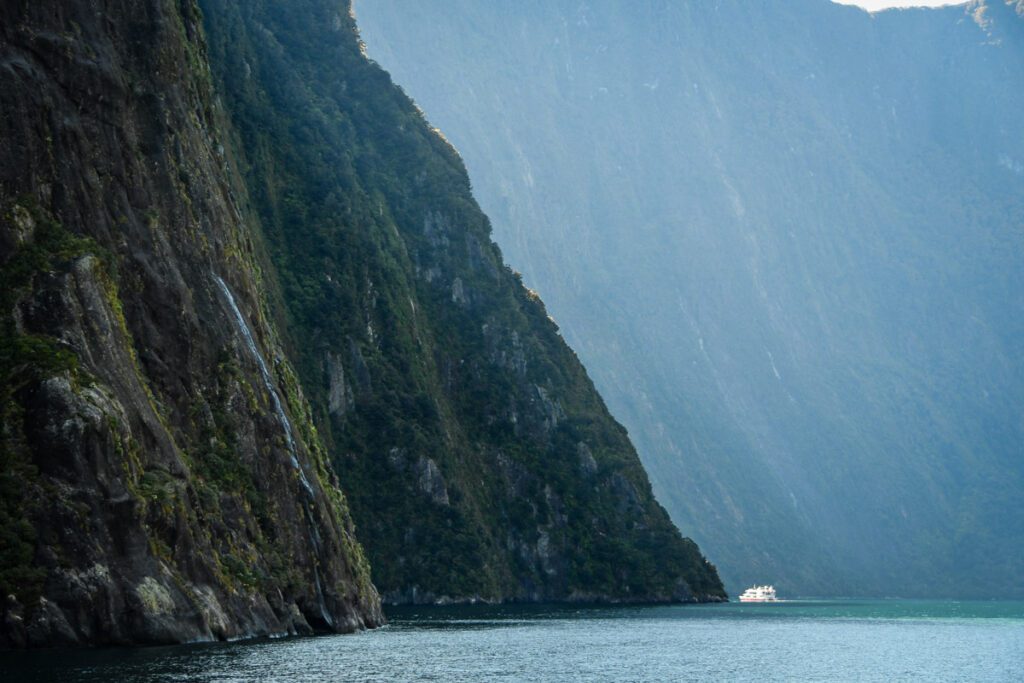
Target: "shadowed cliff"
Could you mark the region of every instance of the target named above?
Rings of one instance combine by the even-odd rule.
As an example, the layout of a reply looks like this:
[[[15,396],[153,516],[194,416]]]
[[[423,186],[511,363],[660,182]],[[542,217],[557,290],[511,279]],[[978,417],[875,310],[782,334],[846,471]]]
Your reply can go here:
[[[17,646],[178,642],[329,630],[345,631],[383,623],[377,597],[345,503],[309,416],[309,409],[266,313],[265,291],[217,110],[196,6],[189,2],[112,2],[10,2],[0,12],[0,260],[2,333],[0,351],[0,495],[0,595],[4,596],[0,644]]]

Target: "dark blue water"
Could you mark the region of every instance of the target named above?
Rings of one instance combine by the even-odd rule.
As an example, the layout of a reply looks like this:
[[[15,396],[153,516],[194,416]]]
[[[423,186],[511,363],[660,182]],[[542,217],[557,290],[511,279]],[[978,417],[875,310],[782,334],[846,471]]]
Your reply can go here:
[[[758,605],[681,606],[629,608],[503,607],[430,608],[390,610],[390,627],[356,635],[194,646],[0,654],[0,680],[121,681],[528,681],[678,681],[695,680],[1024,681],[1024,602],[940,602],[896,600],[799,602]]]

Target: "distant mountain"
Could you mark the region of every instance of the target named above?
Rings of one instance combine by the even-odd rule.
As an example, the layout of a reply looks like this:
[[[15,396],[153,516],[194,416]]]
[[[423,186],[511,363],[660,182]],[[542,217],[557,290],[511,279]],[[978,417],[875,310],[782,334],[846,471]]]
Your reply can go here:
[[[936,10],[899,10],[873,14],[821,0],[774,2],[632,2],[609,0],[498,3],[469,0],[363,0],[355,8],[369,55],[386,67],[464,155],[477,195],[494,222],[496,239],[529,285],[538,289],[616,415],[627,427],[672,518],[714,558],[733,591],[755,581],[775,581],[782,594],[1024,596],[1024,251],[1024,7],[995,0]]]

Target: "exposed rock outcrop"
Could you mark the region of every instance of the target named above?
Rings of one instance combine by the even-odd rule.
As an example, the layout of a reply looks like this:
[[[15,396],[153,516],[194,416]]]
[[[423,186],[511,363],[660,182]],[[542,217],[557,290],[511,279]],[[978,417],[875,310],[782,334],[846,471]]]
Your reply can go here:
[[[78,2],[34,0],[5,3],[0,10],[0,407],[0,591],[3,595],[0,646],[182,642],[328,630],[347,631],[383,623],[378,601],[346,507],[309,418],[307,406],[264,312],[266,302],[238,184],[228,158],[211,84],[198,11],[192,1]]]

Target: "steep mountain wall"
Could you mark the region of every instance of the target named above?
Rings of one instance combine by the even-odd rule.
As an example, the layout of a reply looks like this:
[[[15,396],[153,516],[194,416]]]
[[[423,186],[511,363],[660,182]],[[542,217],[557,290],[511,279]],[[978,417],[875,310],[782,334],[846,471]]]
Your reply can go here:
[[[23,2],[0,8],[0,484],[0,646],[178,642],[373,627],[384,620],[352,519],[357,521],[379,584],[391,600],[716,600],[724,596],[717,574],[656,503],[635,452],[539,302],[502,263],[457,154],[361,50],[347,4],[326,1],[205,3],[206,21],[192,1]]]
[[[1023,193],[1024,38],[1019,10],[999,0],[954,8],[869,13],[819,0],[776,2],[501,2],[365,0],[355,6],[369,54],[384,64],[465,155],[474,186],[511,264],[536,288],[639,448],[660,498],[681,528],[715,558],[732,588],[770,580],[788,594],[1022,595],[1024,454],[1024,328]]]
[[[246,181],[280,288],[280,318],[319,432],[331,452],[382,595],[391,602],[491,600],[609,600],[620,601],[720,599],[724,594],[716,574],[691,541],[682,538],[652,494],[650,485],[624,429],[612,419],[575,355],[564,343],[540,300],[506,267],[490,236],[490,224],[473,199],[462,160],[380,68],[365,59],[347,4],[323,0],[280,2],[203,0],[215,76],[237,135],[231,147],[242,150]]]
[[[378,600],[344,500],[309,417],[309,409],[269,321],[249,226],[241,209],[213,94],[197,8],[187,0],[76,2],[24,0],[0,7],[0,405],[0,593],[3,597],[0,646],[179,642],[329,630],[345,631],[383,623]]]

